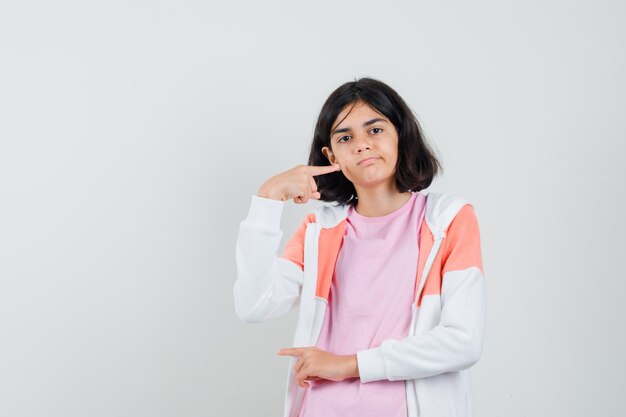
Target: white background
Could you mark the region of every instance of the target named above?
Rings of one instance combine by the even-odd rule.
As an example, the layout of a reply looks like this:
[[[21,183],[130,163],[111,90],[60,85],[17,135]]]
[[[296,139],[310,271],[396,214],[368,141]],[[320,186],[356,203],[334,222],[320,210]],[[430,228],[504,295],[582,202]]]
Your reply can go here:
[[[624,214],[626,75],[626,7],[620,1],[400,1],[234,2],[180,1],[35,2],[2,0],[0,7],[0,415],[10,417],[279,416],[282,411],[288,359],[274,353],[291,343],[297,309],[276,320],[253,325],[238,321],[233,309],[232,286],[235,280],[235,238],[253,195],[267,178],[306,161],[315,121],[325,98],[339,85],[363,76],[378,78],[396,89],[412,107],[443,162],[445,171],[426,191],[454,193],[472,202],[480,224],[489,313],[482,359],[471,369],[477,416],[624,416],[625,333]],[[285,241],[317,202],[302,206],[287,202],[282,220]]]

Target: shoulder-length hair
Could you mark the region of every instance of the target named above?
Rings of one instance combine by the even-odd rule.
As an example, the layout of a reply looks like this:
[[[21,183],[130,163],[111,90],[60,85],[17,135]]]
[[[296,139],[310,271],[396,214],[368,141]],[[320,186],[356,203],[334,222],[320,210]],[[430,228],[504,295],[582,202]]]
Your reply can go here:
[[[398,156],[395,171],[395,180],[397,188],[401,191],[419,191],[428,187],[436,175],[443,171],[443,167],[426,141],[417,118],[397,92],[383,82],[370,78],[361,78],[354,81],[345,83],[332,92],[322,107],[315,127],[313,140],[311,146],[308,164],[318,166],[331,165],[322,151],[323,146],[331,147],[330,134],[333,124],[342,110],[358,101],[364,102],[389,119],[396,128],[398,135]],[[356,191],[354,185],[340,171],[314,177],[322,201],[356,204]]]

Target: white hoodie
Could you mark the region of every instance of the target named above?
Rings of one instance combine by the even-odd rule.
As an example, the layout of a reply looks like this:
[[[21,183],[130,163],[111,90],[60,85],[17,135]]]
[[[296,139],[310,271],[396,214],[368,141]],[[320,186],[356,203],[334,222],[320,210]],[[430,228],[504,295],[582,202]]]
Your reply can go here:
[[[486,298],[478,224],[471,204],[455,195],[427,193],[426,210],[420,233],[416,291],[409,333],[403,340],[387,339],[377,348],[356,352],[361,383],[386,379],[391,381],[404,380],[406,385],[408,417],[474,417],[474,412],[468,370],[481,356],[484,334]],[[252,323],[278,317],[298,304],[300,309],[293,343],[294,347],[315,346],[319,335],[328,303],[328,295],[336,261],[345,230],[348,204],[326,204],[308,215],[286,246],[281,257],[276,254],[283,235],[280,224],[284,202],[253,195],[248,216],[241,222],[236,247],[237,279],[234,286],[235,311],[242,320]],[[291,358],[288,373],[284,417],[298,417],[305,388],[298,387],[293,369],[297,358]]]

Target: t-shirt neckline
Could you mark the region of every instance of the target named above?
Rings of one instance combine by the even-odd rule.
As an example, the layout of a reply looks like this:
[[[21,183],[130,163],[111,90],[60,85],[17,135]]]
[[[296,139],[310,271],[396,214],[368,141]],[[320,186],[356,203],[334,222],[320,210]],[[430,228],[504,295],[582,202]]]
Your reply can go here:
[[[411,197],[401,206],[392,212],[382,216],[371,217],[362,215],[357,212],[354,205],[351,206],[348,213],[348,217],[355,219],[362,222],[382,222],[390,220],[395,217],[408,210],[412,206],[411,202],[412,203],[416,197],[417,192],[411,191]]]

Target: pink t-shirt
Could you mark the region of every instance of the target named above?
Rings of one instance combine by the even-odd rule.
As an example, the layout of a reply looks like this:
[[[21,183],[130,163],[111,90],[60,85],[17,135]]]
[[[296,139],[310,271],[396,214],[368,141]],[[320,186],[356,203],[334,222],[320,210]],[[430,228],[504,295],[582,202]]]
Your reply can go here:
[[[333,354],[342,355],[354,354],[358,351],[378,347],[387,339],[404,339],[408,334],[411,317],[411,306],[414,300],[416,274],[418,258],[418,236],[424,213],[426,195],[412,191],[412,196],[404,205],[387,215],[379,217],[365,217],[349,207],[346,230],[338,257],[330,290],[328,307],[316,346]],[[375,416],[406,417],[407,413],[405,382],[384,380],[362,383],[359,378],[351,378],[339,382],[326,380],[312,381],[306,391],[299,417]]]

